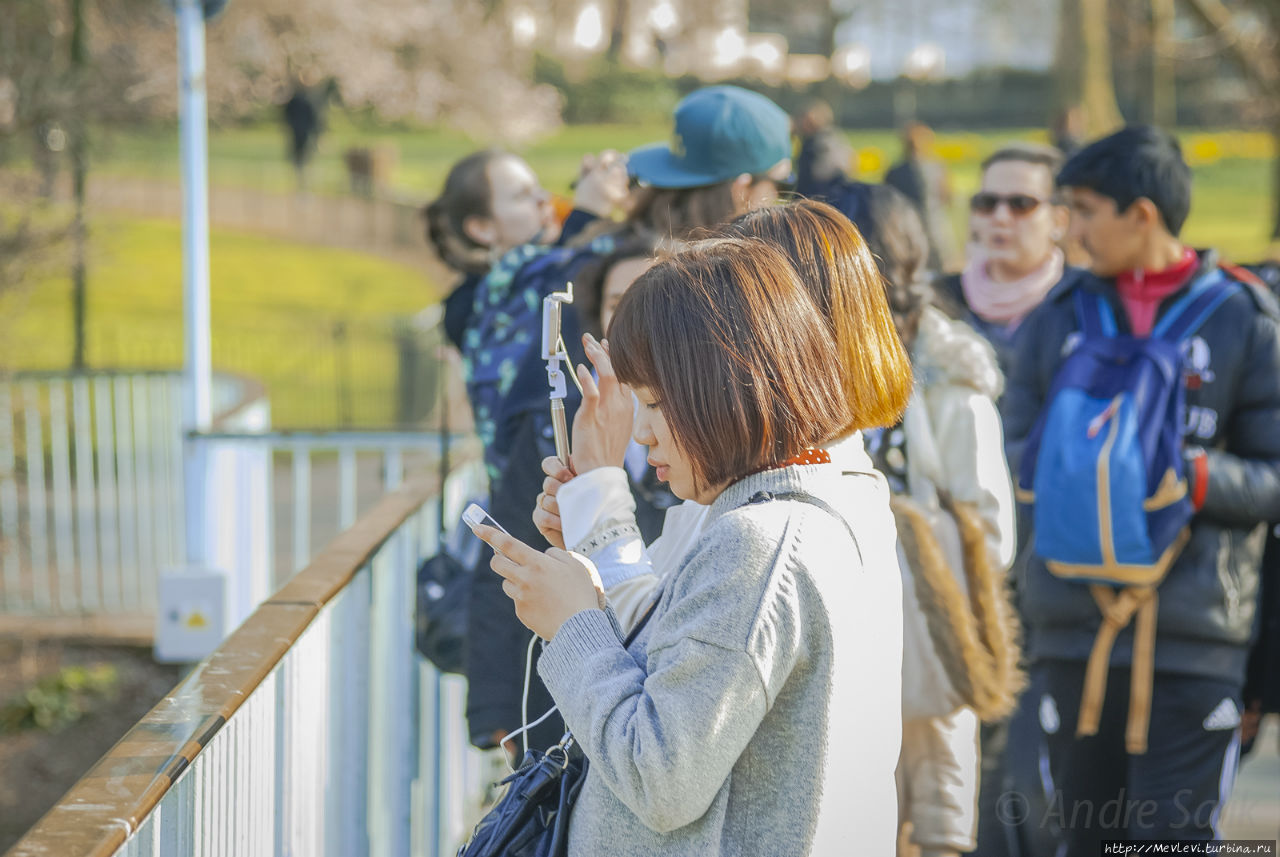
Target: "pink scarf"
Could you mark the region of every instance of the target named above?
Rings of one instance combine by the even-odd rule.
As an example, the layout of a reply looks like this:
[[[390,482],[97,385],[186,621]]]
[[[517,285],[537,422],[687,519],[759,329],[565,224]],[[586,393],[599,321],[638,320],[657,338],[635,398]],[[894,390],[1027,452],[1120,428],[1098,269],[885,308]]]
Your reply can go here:
[[[981,254],[974,254],[961,275],[962,292],[971,310],[984,321],[1004,324],[1014,328],[1040,303],[1054,285],[1062,278],[1064,267],[1064,254],[1056,247],[1047,261],[1025,277],[1009,282],[995,282],[987,271],[987,260]]]

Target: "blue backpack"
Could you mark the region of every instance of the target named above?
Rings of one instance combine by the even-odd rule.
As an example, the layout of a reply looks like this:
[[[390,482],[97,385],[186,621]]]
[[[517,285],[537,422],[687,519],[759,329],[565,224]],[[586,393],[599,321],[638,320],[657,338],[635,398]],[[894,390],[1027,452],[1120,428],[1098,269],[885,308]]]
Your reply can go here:
[[[1182,453],[1185,416],[1184,344],[1237,286],[1217,269],[1201,278],[1163,315],[1147,339],[1119,334],[1110,304],[1099,294],[1078,288],[1074,294],[1082,338],[1060,367],[1043,410],[1023,453],[1018,487],[1019,499],[1033,504],[1035,550],[1055,576],[1084,582],[1128,586],[1154,586],[1160,582],[1183,546],[1193,512],[1187,490]]]
[[[1152,699],[1158,601],[1156,589],[1187,542],[1193,509],[1188,496],[1182,452],[1185,417],[1184,351],[1191,336],[1238,287],[1217,269],[1200,279],[1166,311],[1147,339],[1119,334],[1110,304],[1099,294],[1078,288],[1074,294],[1082,338],[1057,371],[1047,402],[1024,450],[1018,488],[1019,499],[1033,503],[1034,547],[1052,575],[1087,585],[1102,617],[1086,668],[1076,733],[1080,737],[1098,733],[1112,648],[1121,631],[1135,619],[1125,744],[1129,754],[1146,753]]]

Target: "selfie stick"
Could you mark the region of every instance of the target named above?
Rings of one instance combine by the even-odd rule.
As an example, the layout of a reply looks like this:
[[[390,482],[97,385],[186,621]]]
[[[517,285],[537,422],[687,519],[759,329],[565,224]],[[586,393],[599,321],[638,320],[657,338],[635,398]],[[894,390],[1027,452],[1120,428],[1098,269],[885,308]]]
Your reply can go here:
[[[557,457],[567,465],[569,460],[569,437],[564,405],[567,389],[565,377],[570,360],[561,338],[561,305],[573,302],[573,287],[571,282],[566,284],[566,291],[549,294],[543,299],[542,338],[542,358],[547,361],[547,371],[550,390],[550,403]],[[575,374],[573,380],[576,386],[578,382]]]

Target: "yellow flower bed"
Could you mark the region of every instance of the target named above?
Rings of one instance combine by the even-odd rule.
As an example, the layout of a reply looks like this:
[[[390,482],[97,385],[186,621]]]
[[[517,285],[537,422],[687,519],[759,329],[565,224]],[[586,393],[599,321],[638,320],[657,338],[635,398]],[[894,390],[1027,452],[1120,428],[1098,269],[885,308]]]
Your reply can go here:
[[[1265,160],[1273,158],[1275,154],[1274,140],[1269,133],[1258,131],[1233,131],[1212,133],[1194,133],[1183,136],[1184,152],[1190,165],[1197,166],[1215,163],[1224,159],[1248,159]]]

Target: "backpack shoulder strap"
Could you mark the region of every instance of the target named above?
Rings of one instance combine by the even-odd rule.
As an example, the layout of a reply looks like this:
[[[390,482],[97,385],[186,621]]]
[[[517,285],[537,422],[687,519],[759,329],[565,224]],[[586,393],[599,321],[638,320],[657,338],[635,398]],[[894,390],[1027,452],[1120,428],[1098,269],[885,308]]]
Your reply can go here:
[[[1235,292],[1237,285],[1217,267],[1195,282],[1184,296],[1179,299],[1160,319],[1152,331],[1152,336],[1173,342],[1180,342],[1195,332],[1225,300]]]
[[[1218,268],[1232,278],[1246,285],[1264,290],[1269,288],[1265,281],[1252,271],[1242,266],[1220,261]]]
[[[849,534],[859,555],[859,561],[862,561],[861,551],[856,534],[847,520],[829,504],[824,500],[804,492],[792,492],[776,493],[761,491],[751,497],[747,502],[753,504],[775,500],[793,500],[806,503],[821,509],[833,517],[841,523]]]
[[[1262,274],[1257,274],[1243,267],[1223,263],[1218,266],[1229,277],[1238,283],[1243,290],[1250,296],[1258,310],[1273,319],[1280,320],[1280,304],[1277,300],[1280,296],[1280,277],[1269,276],[1264,279]],[[1272,264],[1261,266],[1269,268],[1280,273],[1280,266]]]
[[[1078,286],[1074,293],[1077,316],[1082,333],[1088,338],[1116,337],[1118,329],[1112,308],[1103,296]]]

